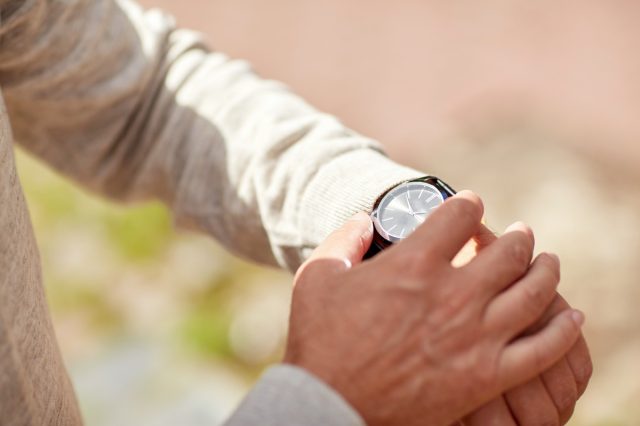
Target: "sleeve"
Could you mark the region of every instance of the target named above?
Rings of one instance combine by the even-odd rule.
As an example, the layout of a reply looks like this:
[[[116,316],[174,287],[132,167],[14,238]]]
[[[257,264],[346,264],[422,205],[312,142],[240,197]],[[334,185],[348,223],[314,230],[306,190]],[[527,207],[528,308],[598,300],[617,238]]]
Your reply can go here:
[[[279,264],[294,270],[318,243],[356,211],[369,210],[377,197],[390,186],[424,174],[389,161],[377,143],[348,129],[335,118],[319,112],[278,83],[258,78],[246,63],[209,50],[199,34],[176,28],[171,18],[156,10],[146,12],[129,0],[0,0],[0,81],[16,141],[55,168],[86,187],[121,201],[160,199],[170,207],[179,226],[210,234],[235,253],[265,264]]]
[[[275,426],[365,426],[363,419],[342,397],[325,384],[304,370],[290,365],[282,364],[268,370],[258,382],[224,426],[243,426],[252,425]]]

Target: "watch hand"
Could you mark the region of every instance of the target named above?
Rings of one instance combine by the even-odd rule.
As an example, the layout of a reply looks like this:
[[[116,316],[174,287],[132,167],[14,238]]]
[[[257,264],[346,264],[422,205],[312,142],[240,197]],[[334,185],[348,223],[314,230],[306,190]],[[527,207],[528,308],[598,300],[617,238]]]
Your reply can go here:
[[[405,195],[406,195],[406,199],[410,214],[414,215],[415,213],[412,208],[409,199],[409,192],[406,192]]]
[[[434,207],[426,211],[413,212],[413,214],[425,214],[429,213],[438,206]]]

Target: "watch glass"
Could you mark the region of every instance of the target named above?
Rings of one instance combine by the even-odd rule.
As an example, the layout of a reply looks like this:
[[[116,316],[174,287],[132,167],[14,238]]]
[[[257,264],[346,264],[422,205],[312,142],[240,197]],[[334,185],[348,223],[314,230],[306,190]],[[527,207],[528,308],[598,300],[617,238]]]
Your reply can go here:
[[[443,194],[434,186],[423,182],[407,182],[393,189],[382,198],[377,211],[377,221],[376,226],[380,234],[392,241],[404,239],[423,223],[432,212],[444,202]]]

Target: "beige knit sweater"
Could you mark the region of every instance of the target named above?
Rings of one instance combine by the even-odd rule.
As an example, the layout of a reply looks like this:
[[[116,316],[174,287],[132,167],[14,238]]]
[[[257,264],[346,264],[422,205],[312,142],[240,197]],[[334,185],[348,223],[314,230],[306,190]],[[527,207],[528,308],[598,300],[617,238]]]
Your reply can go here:
[[[39,257],[22,191],[15,170],[12,146],[14,141],[82,185],[118,200],[161,199],[172,209],[178,225],[207,233],[236,253],[259,262],[295,268],[324,237],[354,212],[370,209],[374,200],[391,185],[422,174],[389,161],[374,142],[347,129],[334,118],[318,112],[278,83],[262,80],[252,73],[246,63],[209,51],[197,33],[176,29],[171,19],[158,11],[146,12],[127,0],[0,0],[0,425],[77,425],[81,422],[73,392],[58,350],[43,291]],[[267,373],[229,424],[360,424],[359,418],[332,390],[301,370],[280,366]]]

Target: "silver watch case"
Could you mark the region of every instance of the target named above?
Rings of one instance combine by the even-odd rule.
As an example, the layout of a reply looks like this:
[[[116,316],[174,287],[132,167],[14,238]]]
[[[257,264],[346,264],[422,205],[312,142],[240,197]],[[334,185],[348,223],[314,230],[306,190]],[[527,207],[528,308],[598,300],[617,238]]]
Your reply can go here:
[[[389,233],[382,224],[380,219],[381,208],[384,208],[388,204],[387,201],[391,198],[395,199],[402,194],[407,192],[411,186],[419,185],[429,189],[432,194],[436,194],[438,204],[435,208],[440,206],[449,195],[447,197],[443,196],[441,189],[430,183],[423,181],[427,178],[423,180],[414,180],[403,182],[390,190],[381,198],[376,207],[370,215],[371,218],[376,231],[381,237],[391,243],[395,243],[408,237],[410,233],[400,237]],[[449,186],[445,186],[444,190],[452,195],[456,192],[449,190]],[[439,183],[439,179],[435,178],[434,179]],[[421,223],[429,216],[429,213]]]

